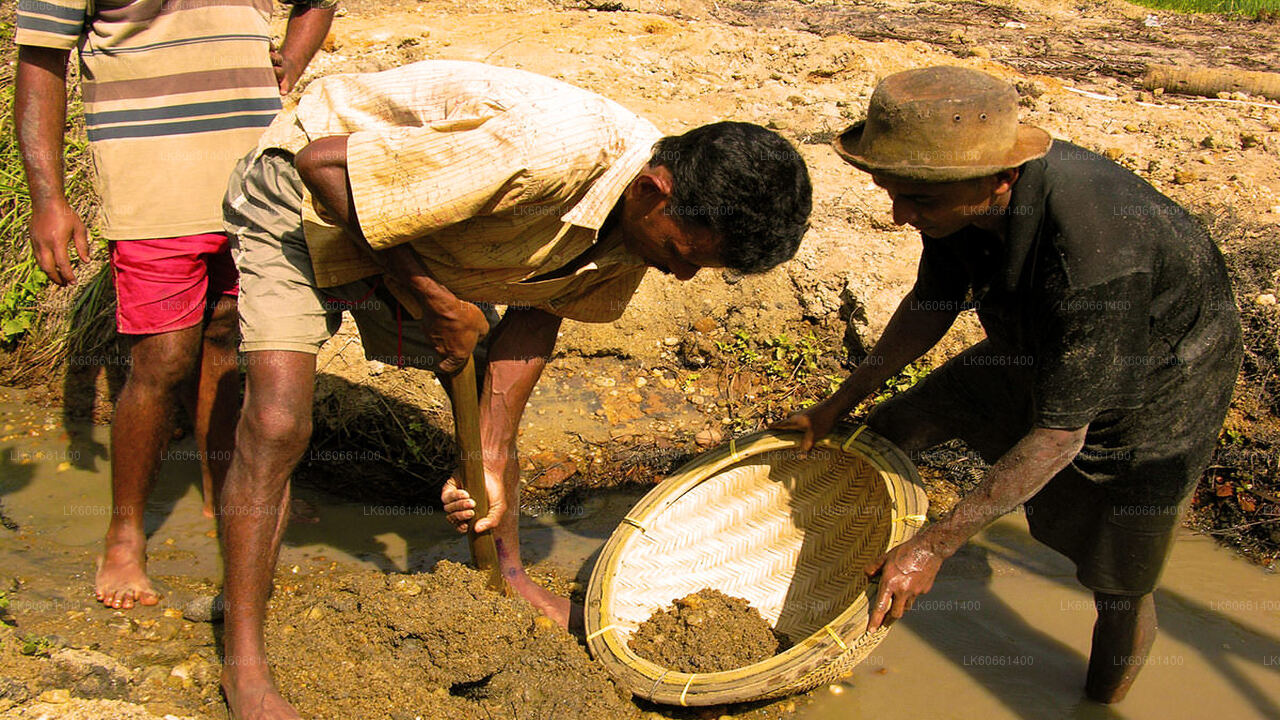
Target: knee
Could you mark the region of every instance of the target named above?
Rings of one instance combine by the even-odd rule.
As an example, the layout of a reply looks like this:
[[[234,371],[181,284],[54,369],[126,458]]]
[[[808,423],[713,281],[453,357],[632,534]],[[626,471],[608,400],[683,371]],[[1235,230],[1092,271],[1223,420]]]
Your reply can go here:
[[[1124,595],[1105,593],[1095,591],[1094,596],[1095,607],[1098,614],[1098,623],[1103,626],[1114,625],[1127,625],[1132,623],[1138,618],[1154,609],[1153,596],[1149,593],[1145,595]]]
[[[265,406],[251,402],[244,408],[237,440],[237,449],[242,448],[249,453],[269,453],[277,457],[287,456],[294,460],[300,457],[308,442],[312,428],[309,408],[302,409],[278,406]]]
[[[132,352],[132,362],[127,382],[141,389],[157,393],[172,393],[185,381],[190,378],[196,364],[197,356],[175,342],[161,347],[150,347],[144,352]]]

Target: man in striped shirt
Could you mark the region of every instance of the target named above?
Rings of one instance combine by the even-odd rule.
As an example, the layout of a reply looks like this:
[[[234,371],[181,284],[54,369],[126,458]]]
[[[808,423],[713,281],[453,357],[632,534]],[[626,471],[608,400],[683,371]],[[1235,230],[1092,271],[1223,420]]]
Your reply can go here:
[[[68,247],[73,243],[82,262],[90,257],[87,228],[65,199],[62,146],[66,112],[66,71],[71,48],[78,48],[86,124],[101,202],[100,230],[108,242],[117,299],[117,330],[131,338],[131,372],[117,402],[112,430],[112,514],[95,582],[97,599],[114,609],[156,604],[160,598],[146,575],[145,503],[173,427],[174,400],[184,400],[193,419],[201,454],[207,515],[230,461],[238,393],[236,351],[236,272],[222,224],[221,201],[233,163],[254,145],[326,35],[336,0],[295,0],[280,52],[270,50],[269,0],[19,0],[17,23],[16,125],[32,201],[30,240],[39,266],[57,286],[76,283]]]

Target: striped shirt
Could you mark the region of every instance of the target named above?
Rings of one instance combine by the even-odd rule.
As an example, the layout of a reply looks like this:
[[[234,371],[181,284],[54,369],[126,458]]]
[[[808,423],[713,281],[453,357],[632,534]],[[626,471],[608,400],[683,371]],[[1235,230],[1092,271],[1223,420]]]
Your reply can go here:
[[[229,175],[236,161],[251,148],[282,106],[269,57],[271,0],[18,0],[16,44],[79,51],[86,124],[101,202],[100,219],[102,235],[112,240],[172,237],[222,231],[221,202]],[[298,4],[330,6],[337,0],[297,0]]]
[[[462,299],[540,308],[564,318],[603,323],[619,318],[648,266],[625,247],[619,232],[598,238],[599,230],[629,184],[646,165],[661,134],[652,124],[606,98],[538,74],[468,62],[426,61],[378,73],[329,76],[311,83],[295,110],[282,114],[264,134],[258,149],[281,148],[295,153],[315,138],[348,133],[347,157],[350,185],[360,226],[369,245],[376,251],[409,242],[431,276]],[[319,286],[339,285],[380,272],[359,244],[319,218],[309,197],[303,202],[303,226]],[[572,262],[599,242],[592,262]]]

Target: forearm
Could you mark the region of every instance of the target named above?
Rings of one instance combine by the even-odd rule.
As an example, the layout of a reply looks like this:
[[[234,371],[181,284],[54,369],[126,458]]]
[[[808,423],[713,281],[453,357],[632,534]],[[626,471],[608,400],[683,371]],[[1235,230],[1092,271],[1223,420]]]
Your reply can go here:
[[[519,423],[534,387],[553,352],[562,318],[540,310],[525,308],[510,308],[493,332],[488,350],[488,365],[480,401],[481,434],[486,460],[513,457]]]
[[[63,141],[66,119],[66,71],[69,51],[21,45],[18,59],[14,110],[17,138],[33,204],[38,205],[53,202],[66,202],[63,167]]]
[[[903,299],[870,353],[827,401],[842,414],[847,412],[913,361],[917,359],[939,342],[953,323],[957,312],[922,310],[912,291]]]
[[[949,557],[982,528],[1026,501],[1042,488],[1076,456],[1083,444],[1088,427],[1072,430],[1034,428],[992,466],[985,479],[971,492],[965,495],[950,513],[922,531],[921,537],[941,559]]]
[[[328,34],[336,8],[321,9],[304,5],[296,5],[292,10],[287,24],[285,36],[282,42],[280,51],[283,56],[295,63],[299,76],[312,59]]]

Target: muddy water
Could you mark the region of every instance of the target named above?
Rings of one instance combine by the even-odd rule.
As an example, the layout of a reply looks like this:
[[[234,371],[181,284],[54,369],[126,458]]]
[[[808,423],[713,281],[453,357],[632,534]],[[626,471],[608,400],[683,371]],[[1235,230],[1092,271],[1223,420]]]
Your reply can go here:
[[[806,720],[866,717],[957,718],[1058,718],[1280,717],[1280,579],[1215,546],[1211,539],[1186,533],[1178,542],[1156,599],[1161,629],[1148,664],[1129,698],[1114,709],[1083,702],[1081,692],[1094,614],[1089,596],[1075,583],[1069,563],[1029,539],[1024,520],[1015,514],[997,522],[947,564],[934,588],[847,681],[819,691],[798,715]],[[87,427],[69,437],[55,414],[31,406],[0,402],[0,498],[6,518],[18,529],[0,529],[0,571],[25,579],[25,598],[78,599],[90,591],[92,560],[106,524],[109,494],[105,428]],[[320,561],[392,571],[427,570],[440,558],[465,559],[466,548],[430,508],[342,504],[303,490],[311,520],[292,523],[280,561],[285,568]],[[212,521],[201,516],[197,466],[190,442],[178,442],[147,512],[153,574],[216,578],[219,572]],[[565,513],[523,519],[528,560],[552,564],[584,579],[594,553],[639,495],[606,492]]]

